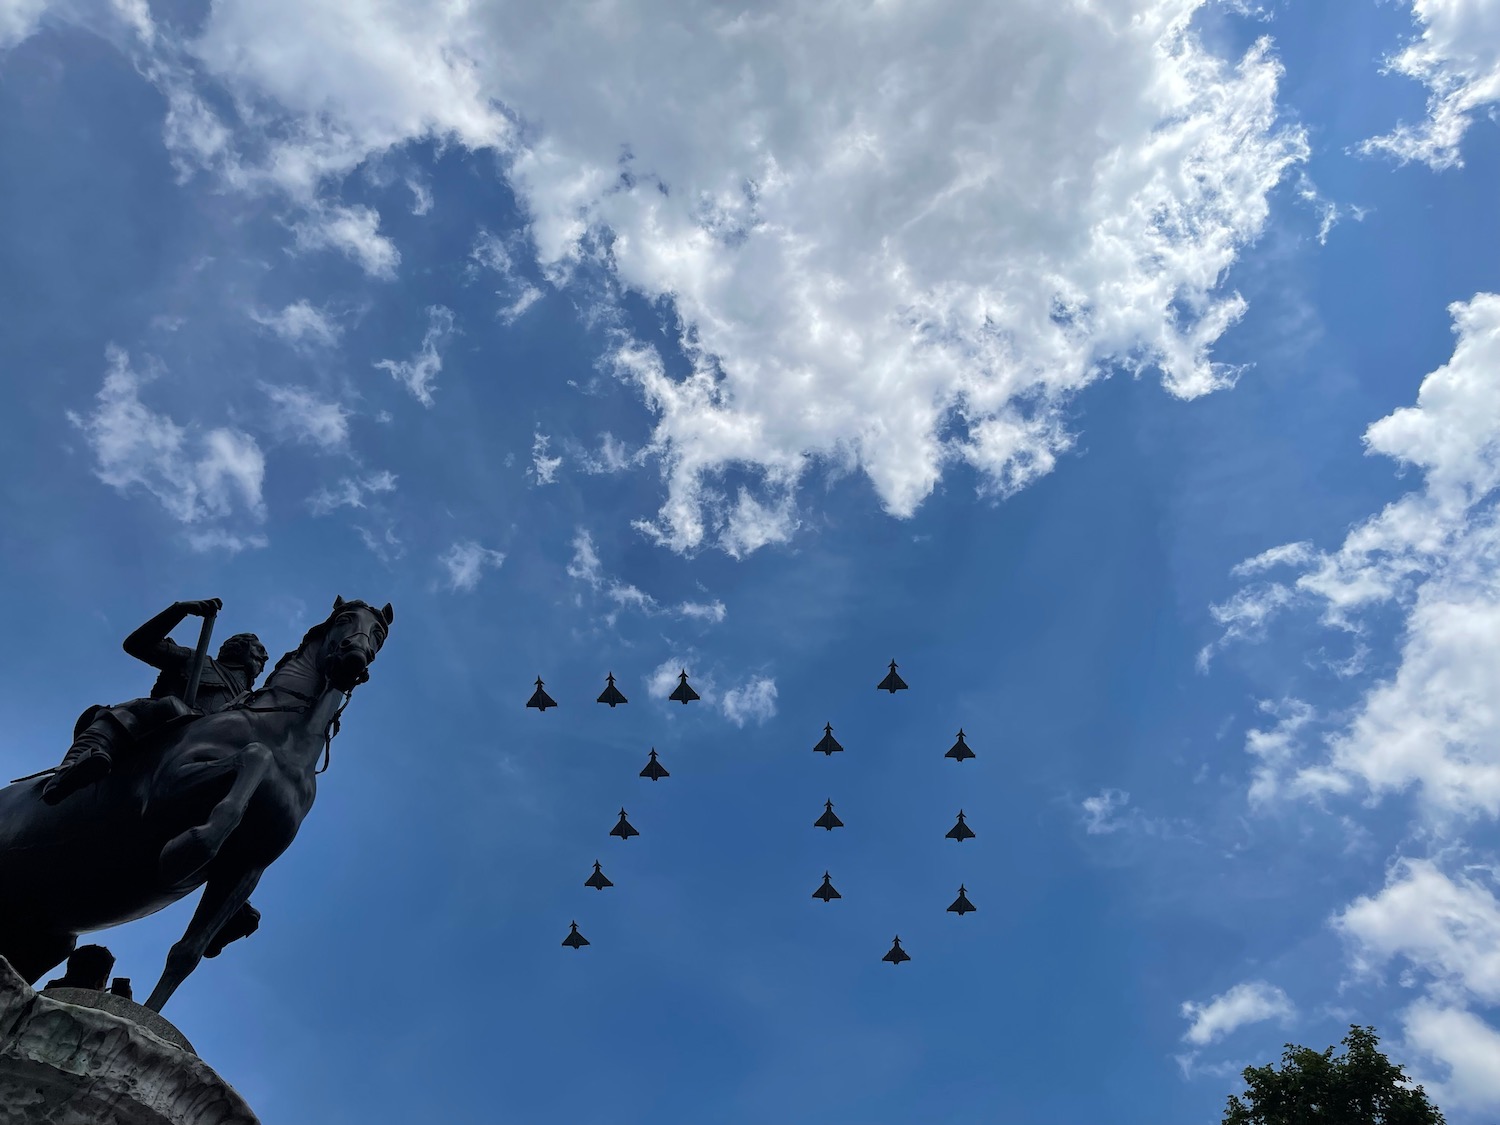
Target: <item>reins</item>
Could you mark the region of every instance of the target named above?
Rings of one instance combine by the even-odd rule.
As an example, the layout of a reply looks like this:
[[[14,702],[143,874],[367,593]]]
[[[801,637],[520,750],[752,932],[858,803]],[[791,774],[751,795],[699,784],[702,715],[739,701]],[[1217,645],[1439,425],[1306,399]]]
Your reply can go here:
[[[258,713],[291,712],[304,713],[319,701],[319,697],[308,695],[285,686],[266,686],[253,692],[247,692],[243,698],[227,705],[224,710],[240,710]],[[354,687],[344,693],[344,699],[325,729],[324,763],[315,772],[315,776],[325,773],[331,763],[331,742],[341,729],[341,714],[351,701]],[[262,692],[279,692],[287,693],[303,701],[304,706],[288,705],[259,707],[251,705],[250,701]]]

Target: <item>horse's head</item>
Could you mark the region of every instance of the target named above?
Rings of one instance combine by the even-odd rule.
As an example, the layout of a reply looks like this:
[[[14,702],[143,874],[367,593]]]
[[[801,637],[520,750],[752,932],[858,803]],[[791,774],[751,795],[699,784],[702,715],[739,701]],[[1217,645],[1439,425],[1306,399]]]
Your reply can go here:
[[[383,608],[377,609],[362,601],[337,597],[321,643],[318,663],[332,686],[345,693],[369,679],[368,667],[373,662],[387,635],[393,616],[392,606],[388,602]]]

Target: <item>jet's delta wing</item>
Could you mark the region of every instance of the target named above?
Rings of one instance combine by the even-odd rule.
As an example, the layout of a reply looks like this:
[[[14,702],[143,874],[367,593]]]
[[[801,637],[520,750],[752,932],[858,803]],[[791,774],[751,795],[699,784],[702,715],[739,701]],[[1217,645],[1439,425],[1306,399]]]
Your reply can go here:
[[[907,953],[901,947],[899,936],[896,936],[891,949],[881,960],[897,964],[911,959]]]
[[[659,764],[656,751],[652,747],[648,762],[640,772],[639,776],[649,778],[654,781],[670,776],[669,772]]]
[[[965,733],[961,727],[957,735],[957,740],[953,747],[944,756],[959,761],[975,758],[976,754],[968,746],[965,741]]]
[[[564,946],[568,946],[576,950],[591,943],[579,933],[576,921],[570,923],[571,933],[560,942]]]
[[[600,890],[610,887],[614,885],[602,872],[601,865],[598,861],[595,861],[593,874],[585,881],[585,886]]]
[[[607,685],[596,701],[602,704],[608,704],[612,709],[619,704],[624,704],[628,702],[627,698],[617,689],[612,672],[607,675]]]
[[[620,816],[619,821],[615,827],[611,830],[610,835],[619,837],[623,840],[633,836],[639,835],[639,832],[630,825],[626,817],[625,809],[620,809]]]
[[[678,701],[686,705],[689,701],[699,700],[700,696],[687,682],[687,674],[684,669],[680,673],[680,682],[678,686],[669,696],[670,700]]]
[[[830,831],[835,828],[844,826],[843,822],[833,813],[833,805],[831,799],[825,802],[825,813],[814,822],[814,826],[826,829]]]
[[[909,687],[897,673],[897,664],[893,659],[889,666],[889,673],[877,686],[877,690],[886,690],[893,694],[899,690],[905,690]]]
[[[556,707],[557,703],[543,690],[543,681],[539,676],[535,682],[536,690],[526,704],[526,708],[534,708],[544,712],[549,707]]]
[[[814,891],[811,897],[820,899],[826,903],[834,899],[843,897],[832,885],[829,873],[825,871],[822,885]]]
[[[951,838],[961,842],[976,835],[965,823],[965,814],[960,809],[954,828],[945,834],[945,838]]]
[[[964,913],[978,910],[966,897],[966,888],[961,884],[959,890],[957,899],[947,909],[948,912],[954,912],[962,916]]]
[[[812,750],[816,752],[823,752],[828,757],[835,752],[842,752],[844,749],[834,737],[832,733],[831,724],[825,724],[825,735]]]

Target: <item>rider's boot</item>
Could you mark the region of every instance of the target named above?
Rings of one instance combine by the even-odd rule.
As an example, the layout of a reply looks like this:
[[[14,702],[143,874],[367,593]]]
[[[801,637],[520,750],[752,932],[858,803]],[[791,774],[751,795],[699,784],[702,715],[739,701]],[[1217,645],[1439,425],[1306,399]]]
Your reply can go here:
[[[82,731],[70,747],[58,769],[44,786],[41,795],[44,802],[55,805],[72,793],[100,779],[110,772],[113,762],[114,742],[119,730],[113,719],[106,714],[101,714]]]

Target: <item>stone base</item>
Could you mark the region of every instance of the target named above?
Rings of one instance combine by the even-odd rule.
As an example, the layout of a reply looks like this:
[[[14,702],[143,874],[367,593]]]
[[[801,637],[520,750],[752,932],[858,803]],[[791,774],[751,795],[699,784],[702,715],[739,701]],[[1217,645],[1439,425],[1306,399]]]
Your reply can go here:
[[[0,957],[0,1125],[260,1125],[241,1097],[193,1052],[179,1032],[157,1014],[112,994],[61,988],[36,993]]]

